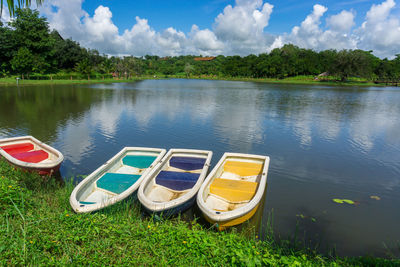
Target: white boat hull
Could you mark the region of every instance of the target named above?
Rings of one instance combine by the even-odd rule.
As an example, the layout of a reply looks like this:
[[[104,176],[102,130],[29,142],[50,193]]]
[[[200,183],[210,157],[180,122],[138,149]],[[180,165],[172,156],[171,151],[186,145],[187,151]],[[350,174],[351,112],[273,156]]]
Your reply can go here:
[[[152,171],[142,183],[138,191],[138,198],[141,203],[149,213],[157,213],[167,215],[173,215],[189,208],[194,203],[197,192],[203,182],[209,167],[212,155],[211,151],[184,149],[171,149],[162,160],[161,164]],[[198,165],[192,168],[191,165],[172,165],[176,159],[180,159],[190,161],[198,162]],[[192,169],[197,167],[200,169]],[[185,182],[187,178],[189,182]]]
[[[18,137],[2,139],[0,141],[0,156],[4,157],[8,162],[15,166],[29,171],[33,171],[37,172],[41,175],[51,175],[58,171],[62,162],[65,159],[61,152],[54,148],[48,145],[43,143],[37,139],[32,136],[24,136],[22,137]],[[44,157],[38,160],[32,160],[32,156],[27,155],[41,151]],[[25,157],[22,155],[25,154]],[[14,147],[13,149],[10,147]]]
[[[70,199],[70,203],[75,212],[80,213],[92,212],[114,204],[125,199],[134,194],[144,179],[160,162],[166,151],[165,149],[133,147],[125,147],[125,148],[83,180],[77,185],[71,194]]]
[[[267,183],[267,175],[270,161],[269,157],[256,155],[235,153],[225,153],[218,163],[207,177],[199,190],[197,197],[197,204],[206,219],[211,223],[216,225],[218,229],[222,230],[228,227],[242,223],[252,217],[256,211],[264,194]]]

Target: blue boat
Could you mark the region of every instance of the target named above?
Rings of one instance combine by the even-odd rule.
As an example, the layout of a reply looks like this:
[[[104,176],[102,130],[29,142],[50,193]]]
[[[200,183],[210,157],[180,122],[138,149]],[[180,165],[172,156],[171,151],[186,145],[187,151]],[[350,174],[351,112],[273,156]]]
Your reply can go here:
[[[185,210],[192,206],[195,200],[196,195],[206,176],[210,163],[212,155],[212,151],[185,149],[170,149],[157,167],[150,173],[145,178],[138,190],[138,198],[141,203],[149,213],[155,213],[169,216],[176,214]]]
[[[160,163],[162,158],[166,154],[166,149],[133,147],[125,147],[125,148],[78,184],[74,189],[70,197],[70,203],[75,212],[80,213],[90,212],[98,210],[114,204],[125,199],[137,191],[141,183],[152,170]]]

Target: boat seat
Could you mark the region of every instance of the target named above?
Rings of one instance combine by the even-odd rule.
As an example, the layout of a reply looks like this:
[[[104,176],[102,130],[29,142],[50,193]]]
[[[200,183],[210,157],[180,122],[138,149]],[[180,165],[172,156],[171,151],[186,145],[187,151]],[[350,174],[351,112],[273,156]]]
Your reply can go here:
[[[217,178],[210,184],[210,193],[220,197],[232,203],[238,203],[246,201],[250,201],[254,196],[256,192],[258,183],[254,182],[236,180]]]
[[[34,151],[24,152],[12,154],[9,154],[13,157],[24,162],[33,163],[38,163],[48,158],[49,156],[49,154],[43,150],[36,150]]]
[[[31,143],[20,143],[16,144],[3,146],[0,147],[1,148],[6,152],[9,154],[21,153],[22,152],[27,152],[34,149],[34,145]]]
[[[122,164],[141,169],[150,167],[150,166],[154,161],[157,157],[153,156],[133,155],[126,155],[122,160]]]
[[[141,175],[126,174],[114,173],[106,173],[98,180],[97,181],[97,187],[111,192],[116,194],[120,194],[126,190],[131,186],[139,179]]]
[[[156,184],[161,185],[170,189],[177,191],[181,191],[185,190],[190,189],[195,185],[200,175],[201,174],[195,173],[180,172],[166,171],[161,171],[157,176],[155,180]]]
[[[261,163],[245,162],[233,161],[226,161],[223,168],[224,172],[228,172],[236,174],[240,176],[253,176],[262,174],[263,164]]]
[[[204,165],[206,160],[205,158],[187,157],[172,157],[169,161],[169,165],[172,167],[178,168],[183,170],[190,171],[195,170],[202,169]]]

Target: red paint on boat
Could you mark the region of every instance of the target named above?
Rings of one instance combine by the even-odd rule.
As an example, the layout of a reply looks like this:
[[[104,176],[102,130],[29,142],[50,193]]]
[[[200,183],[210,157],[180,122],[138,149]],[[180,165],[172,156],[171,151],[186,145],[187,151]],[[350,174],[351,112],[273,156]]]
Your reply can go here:
[[[14,154],[18,153],[27,152],[34,149],[34,145],[31,143],[18,143],[20,144],[15,144],[11,145],[1,146],[2,149],[9,154]]]
[[[11,156],[17,159],[25,162],[34,163],[38,163],[48,158],[49,156],[49,154],[43,150],[37,150],[35,151],[23,152],[21,153],[11,154]]]

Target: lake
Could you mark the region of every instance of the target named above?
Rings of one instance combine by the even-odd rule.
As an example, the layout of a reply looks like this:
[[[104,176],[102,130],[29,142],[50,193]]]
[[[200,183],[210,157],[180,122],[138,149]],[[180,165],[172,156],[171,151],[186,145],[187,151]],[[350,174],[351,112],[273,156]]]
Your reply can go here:
[[[400,88],[381,88],[339,87],[271,84],[244,82],[172,79],[168,80],[148,80],[131,83],[50,86],[0,87],[0,138],[23,135],[31,135],[61,151],[66,156],[60,171],[63,178],[67,179],[91,173],[125,146],[139,146],[168,148],[189,148],[213,150],[212,168],[225,152],[235,152],[268,155],[271,159],[265,203],[261,210],[262,224],[266,224],[268,217],[272,221],[274,234],[283,239],[297,238],[307,245],[326,253],[333,252],[339,255],[363,255],[370,254],[381,256],[400,255]],[[351,199],[355,204],[335,203],[333,199]]]

